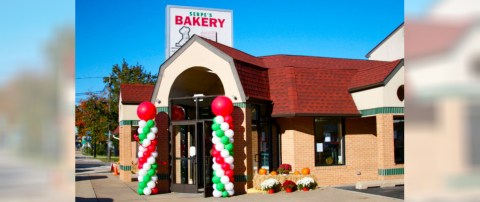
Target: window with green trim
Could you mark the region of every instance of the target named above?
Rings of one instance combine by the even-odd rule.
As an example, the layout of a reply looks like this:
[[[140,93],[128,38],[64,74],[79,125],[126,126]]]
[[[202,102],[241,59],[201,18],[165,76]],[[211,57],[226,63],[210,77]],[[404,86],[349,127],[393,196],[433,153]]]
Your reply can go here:
[[[315,166],[345,165],[345,161],[344,146],[345,146],[343,128],[344,122],[342,118],[328,118],[318,117],[314,119],[315,129]]]

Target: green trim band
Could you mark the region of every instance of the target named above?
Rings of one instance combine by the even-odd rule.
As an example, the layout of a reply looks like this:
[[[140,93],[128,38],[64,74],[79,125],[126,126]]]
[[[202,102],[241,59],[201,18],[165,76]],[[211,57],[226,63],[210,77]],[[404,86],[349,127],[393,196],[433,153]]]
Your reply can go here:
[[[360,110],[361,115],[364,116],[369,116],[379,114],[404,114],[404,107],[379,107],[377,108]]]
[[[245,182],[253,180],[252,178],[246,175],[234,175],[233,178],[234,176],[234,181],[237,182]]]
[[[404,168],[391,168],[389,169],[378,169],[378,175],[382,176],[399,175],[404,175]]]
[[[119,168],[120,170],[129,171],[133,170],[132,169],[131,170],[132,166],[128,166],[122,165],[120,163]]]
[[[234,103],[232,104],[236,107],[243,108],[247,108],[247,103],[243,102],[241,103]]]
[[[138,124],[139,120],[124,120],[120,121],[120,126],[129,125],[134,126],[138,126]]]
[[[168,174],[157,174],[158,180],[169,180],[170,179],[170,175]]]
[[[168,107],[157,107],[157,113],[164,112],[168,114]]]

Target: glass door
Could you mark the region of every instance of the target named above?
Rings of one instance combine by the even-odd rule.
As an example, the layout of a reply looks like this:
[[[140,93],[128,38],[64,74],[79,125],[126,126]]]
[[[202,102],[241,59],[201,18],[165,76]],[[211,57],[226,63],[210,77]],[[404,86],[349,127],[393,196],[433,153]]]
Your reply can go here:
[[[171,153],[173,154],[172,177],[171,190],[174,192],[198,193],[198,180],[197,157],[197,126],[196,122],[186,121],[182,121],[180,122],[176,122],[171,124],[172,140],[172,149]]]
[[[212,121],[209,121],[205,120],[198,124],[203,127],[202,128],[203,136],[202,141],[203,139],[203,158],[201,158],[203,161],[203,165],[201,168],[203,172],[203,183],[204,197],[211,197],[213,192],[213,186],[212,177],[213,173],[212,164],[213,164],[212,159],[211,152],[210,152],[213,145],[211,141],[212,135],[212,131],[211,127],[212,125]]]

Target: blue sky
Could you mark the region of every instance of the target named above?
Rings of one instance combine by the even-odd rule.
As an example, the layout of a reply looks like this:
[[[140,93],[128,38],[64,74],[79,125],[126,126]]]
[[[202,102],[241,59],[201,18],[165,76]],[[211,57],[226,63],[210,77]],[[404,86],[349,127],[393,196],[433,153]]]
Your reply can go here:
[[[152,0],[135,1],[125,0],[82,0],[76,2],[76,78],[106,76],[111,70],[112,65],[122,62],[123,57],[130,64],[138,63],[144,66],[147,71],[157,74],[159,66],[165,61],[165,9],[167,4],[198,7],[226,9],[233,10],[233,17],[234,47],[253,55],[258,56],[276,54],[309,55],[316,56],[365,59],[365,54],[404,21],[404,0],[326,1],[306,1],[302,0],[292,1],[255,1],[247,0],[243,1],[223,0],[191,0],[187,1],[173,0],[164,1]],[[102,90],[104,86],[101,79],[76,79],[76,93]]]

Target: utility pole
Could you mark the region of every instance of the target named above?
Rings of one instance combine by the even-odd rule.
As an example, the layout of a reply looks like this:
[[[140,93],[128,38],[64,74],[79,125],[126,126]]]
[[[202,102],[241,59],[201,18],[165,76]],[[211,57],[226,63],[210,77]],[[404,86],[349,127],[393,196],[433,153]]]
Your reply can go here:
[[[110,147],[112,143],[111,142],[111,136],[110,123],[110,119],[108,122],[108,138],[107,149],[108,161],[111,161],[111,149]],[[107,105],[108,103],[109,117],[111,114],[110,106],[111,96],[111,86],[110,88],[111,82],[111,75],[109,76],[108,91],[108,98]]]

